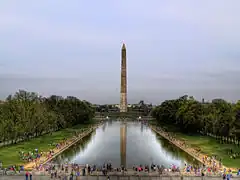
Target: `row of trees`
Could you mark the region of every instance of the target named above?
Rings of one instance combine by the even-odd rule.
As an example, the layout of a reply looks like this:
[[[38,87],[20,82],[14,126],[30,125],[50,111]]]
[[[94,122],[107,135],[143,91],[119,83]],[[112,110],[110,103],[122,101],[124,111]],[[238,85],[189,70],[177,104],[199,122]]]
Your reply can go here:
[[[214,137],[220,140],[239,144],[240,138],[240,101],[234,104],[226,101],[222,99],[215,99],[210,102],[205,103],[197,101],[192,97],[188,97],[187,95],[181,97],[177,99],[169,100],[164,101],[162,104],[156,107],[152,111],[152,116],[156,119],[158,123],[162,123],[177,126],[182,132],[195,133],[200,133],[204,135],[209,135]]]
[[[65,128],[80,124],[89,122],[93,118],[94,114],[94,110],[89,102],[85,101],[82,101],[75,97],[69,96],[65,98],[59,96],[53,95],[48,98],[44,98],[35,93],[21,90],[13,95],[9,95],[4,103],[0,103],[0,142],[8,142],[15,143],[20,140],[25,140],[30,138],[39,136],[45,133],[50,133]]]
[[[143,100],[142,100],[137,104],[133,104],[129,106],[128,107],[128,112],[138,112],[144,115],[145,116],[147,116],[151,111],[153,106],[151,105],[153,104],[145,104]],[[107,113],[114,112],[120,112],[120,108],[118,106],[109,104],[104,104],[106,105],[95,105],[95,108],[96,112],[102,113],[107,112]]]

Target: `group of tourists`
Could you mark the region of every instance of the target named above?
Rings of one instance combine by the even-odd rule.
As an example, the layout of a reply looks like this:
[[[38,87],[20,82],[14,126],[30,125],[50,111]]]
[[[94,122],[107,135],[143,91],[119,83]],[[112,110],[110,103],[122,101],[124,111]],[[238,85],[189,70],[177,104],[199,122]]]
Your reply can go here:
[[[52,164],[44,165],[42,169],[44,171],[48,173],[52,178],[57,177],[63,177],[69,174],[71,178],[76,177],[88,175],[99,175],[101,174],[107,176],[112,174],[120,173],[119,175],[123,174],[136,175],[143,172],[146,173],[151,173],[151,175],[163,175],[161,174],[170,175],[181,175],[204,176],[220,176],[225,177],[229,179],[229,177],[232,177],[233,173],[231,170],[224,169],[222,172],[218,171],[214,171],[210,168],[205,166],[201,167],[196,167],[186,164],[185,165],[184,171],[181,171],[180,168],[175,165],[171,165],[167,168],[162,165],[161,166],[159,165],[151,164],[151,166],[147,165],[134,165],[131,171],[131,169],[127,169],[123,166],[118,167],[114,168],[111,163],[105,163],[101,166],[93,165],[85,164],[87,165],[71,164],[66,164],[68,163],[60,165],[55,164]],[[237,175],[239,175],[240,177],[240,170],[239,168]]]
[[[55,152],[54,153],[54,149],[51,149],[47,152],[39,152],[38,148],[34,149],[33,150],[28,152],[20,151],[19,152],[20,159],[21,159],[26,162],[31,162],[38,163],[41,157],[45,157],[45,158],[49,159],[53,156]],[[50,145],[49,143],[49,146],[54,147],[57,149],[61,149],[65,146],[68,145],[68,140],[67,142],[66,138],[60,142],[56,144],[51,143]]]
[[[212,167],[204,165],[200,167],[195,167],[191,165],[185,164],[184,172],[182,172],[182,174],[198,176],[222,176],[223,178],[224,179],[229,180],[234,176],[232,175],[240,176],[240,168],[238,168],[237,173],[233,173],[231,169],[225,169],[227,168],[219,169]]]
[[[23,171],[24,171],[24,166],[20,166],[14,165],[15,166],[10,166],[7,168],[2,168],[2,166],[0,166],[1,173],[0,174],[5,175],[7,175],[9,171],[10,172],[15,173],[19,173]]]
[[[37,161],[42,155],[43,157],[43,152],[39,152],[37,148],[33,150],[28,152],[20,151],[19,154],[20,157],[23,161],[28,162]]]
[[[130,175],[139,175],[147,173],[150,175],[174,175],[180,175],[203,176],[217,176],[221,175],[224,179],[229,180],[233,176],[233,172],[224,168],[223,171],[216,171],[204,165],[201,167],[196,167],[186,163],[183,171],[181,171],[179,167],[173,164],[168,167],[164,167],[163,165],[157,165],[152,163],[151,165],[133,165],[132,169],[128,169],[123,166],[117,167],[113,167],[111,163],[105,163],[101,166],[93,165],[85,164],[87,165],[74,164],[76,163],[69,164],[67,163],[63,164],[59,164],[47,163],[49,164],[39,165],[33,172],[33,173],[40,172],[46,175],[48,175],[52,178],[66,178],[69,176],[71,180],[75,177],[75,179],[79,179],[80,176],[93,175],[104,175],[104,176],[125,174]],[[27,171],[25,172],[26,180],[32,180],[32,173]],[[18,169],[13,165],[9,170],[15,171]],[[237,173],[240,177],[240,168]],[[22,166],[22,172],[24,170]]]
[[[147,165],[134,165],[131,170],[128,169],[123,166],[117,167],[113,167],[111,163],[105,163],[101,166],[93,165],[86,164],[86,165],[73,164],[69,164],[65,163],[67,164],[60,164],[62,165],[56,164],[47,164],[37,167],[37,170],[40,171],[46,172],[48,174],[52,177],[56,177],[61,176],[68,174],[71,176],[77,176],[75,177],[82,175],[82,176],[89,175],[99,175],[99,173],[106,176],[112,173],[129,174],[134,173],[132,174],[137,174],[142,172],[151,173],[156,173],[156,175],[160,174],[173,173],[177,172],[180,173],[180,169],[176,165],[172,165],[168,168],[167,168],[162,165],[158,165],[152,164],[151,166]]]
[[[67,164],[60,164],[62,165],[54,164],[49,164],[41,165],[38,167],[37,168],[38,171],[42,171],[47,173],[52,178],[67,178],[67,176],[70,176],[70,180],[72,180],[75,176],[78,180],[81,174],[83,176],[87,175],[91,175],[93,172],[101,170],[96,168],[98,167],[95,165],[91,166],[87,164],[85,165],[73,164],[69,164],[65,163]],[[101,168],[101,169],[104,175],[106,172],[104,168]],[[108,168],[110,167],[108,166],[107,166]]]
[[[52,143],[48,145],[55,148],[51,149],[47,152],[38,152],[38,149],[36,149],[32,152],[26,153],[22,152],[18,154],[21,154],[21,157],[25,157],[23,159],[27,160],[29,162],[33,162],[33,166],[31,166],[35,168],[40,166],[39,165],[44,161],[49,160],[59,151],[67,146],[68,146],[77,138],[81,137],[82,133],[79,133],[75,132],[75,136],[73,138],[69,139],[65,138],[61,141],[58,143],[54,144]]]
[[[167,172],[172,172],[172,173],[176,172],[180,173],[180,168],[177,166],[173,164],[169,166],[171,167],[167,168],[162,165],[160,166],[161,165],[156,165],[152,163],[151,166],[147,165],[143,166],[142,165],[138,166],[133,166],[133,170],[140,172],[149,172],[147,173],[154,172],[158,172],[160,174],[169,173]]]
[[[197,176],[206,176],[204,175],[210,176],[228,174],[233,174],[231,170],[229,169],[224,168],[223,171],[218,171],[204,165],[201,167],[196,167],[189,164],[185,164],[185,168],[181,171],[179,167],[173,164],[168,167],[164,167],[163,165],[159,165],[151,164],[151,166],[147,165],[134,165],[132,168],[133,171],[138,172],[145,172],[150,173],[157,172],[160,174],[165,174],[174,173],[176,172],[180,174],[185,174]],[[42,166],[41,170],[51,173],[53,175],[57,171],[59,172],[68,174],[68,173],[85,176],[86,175],[91,175],[95,173],[96,172],[102,172],[103,175],[108,175],[110,171],[111,172],[119,172],[126,173],[130,170],[122,166],[114,168],[113,167],[111,163],[104,163],[102,166],[92,165],[67,164],[68,163],[60,165],[54,164],[50,164]],[[240,175],[240,167],[236,175]]]

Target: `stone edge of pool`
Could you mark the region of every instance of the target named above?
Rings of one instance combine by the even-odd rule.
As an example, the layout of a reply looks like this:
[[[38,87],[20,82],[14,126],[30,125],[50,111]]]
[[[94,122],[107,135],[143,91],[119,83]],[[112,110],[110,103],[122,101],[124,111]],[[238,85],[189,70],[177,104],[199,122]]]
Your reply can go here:
[[[154,126],[150,125],[148,126],[156,133],[165,139],[169,141],[169,142],[177,147],[183,151],[188,154],[201,163],[203,164],[205,163],[201,160],[203,159],[201,159],[192,153],[190,152],[186,149],[177,144],[173,141],[167,137],[162,133],[157,130]],[[222,168],[227,168],[224,166],[222,166]]]

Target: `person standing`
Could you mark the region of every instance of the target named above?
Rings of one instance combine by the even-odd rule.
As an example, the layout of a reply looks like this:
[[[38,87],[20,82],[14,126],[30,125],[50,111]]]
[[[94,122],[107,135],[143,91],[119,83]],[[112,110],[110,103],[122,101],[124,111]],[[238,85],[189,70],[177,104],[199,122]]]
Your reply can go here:
[[[32,180],[32,173],[30,173],[29,178],[30,176],[30,180]]]
[[[25,179],[28,180],[29,174],[28,170],[25,174]]]
[[[80,172],[79,169],[76,173],[76,180],[80,180]]]
[[[231,172],[230,170],[226,176],[226,179],[229,180],[231,180],[232,176]]]

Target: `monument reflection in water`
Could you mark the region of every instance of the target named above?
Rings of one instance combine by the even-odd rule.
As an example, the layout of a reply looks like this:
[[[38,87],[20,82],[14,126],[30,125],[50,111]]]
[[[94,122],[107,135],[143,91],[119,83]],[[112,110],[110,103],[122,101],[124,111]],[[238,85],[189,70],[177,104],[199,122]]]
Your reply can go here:
[[[62,164],[68,162],[68,163],[87,164],[95,164],[100,166],[104,163],[111,162],[114,167],[119,167],[122,165],[126,167],[130,168],[134,165],[142,165],[154,163],[168,167],[172,164],[182,167],[184,167],[184,163],[187,162],[191,164],[197,164],[196,160],[194,161],[192,157],[182,151],[178,148],[154,133],[148,126],[137,122],[125,122],[127,123],[113,121],[109,121],[100,127],[89,136],[88,136],[81,141],[64,152],[59,156],[55,158],[53,162]]]
[[[127,139],[126,141],[127,135],[127,131],[126,133],[127,129],[127,124],[122,124],[124,125],[120,126],[120,148],[121,164],[122,166],[126,167],[126,153]]]

